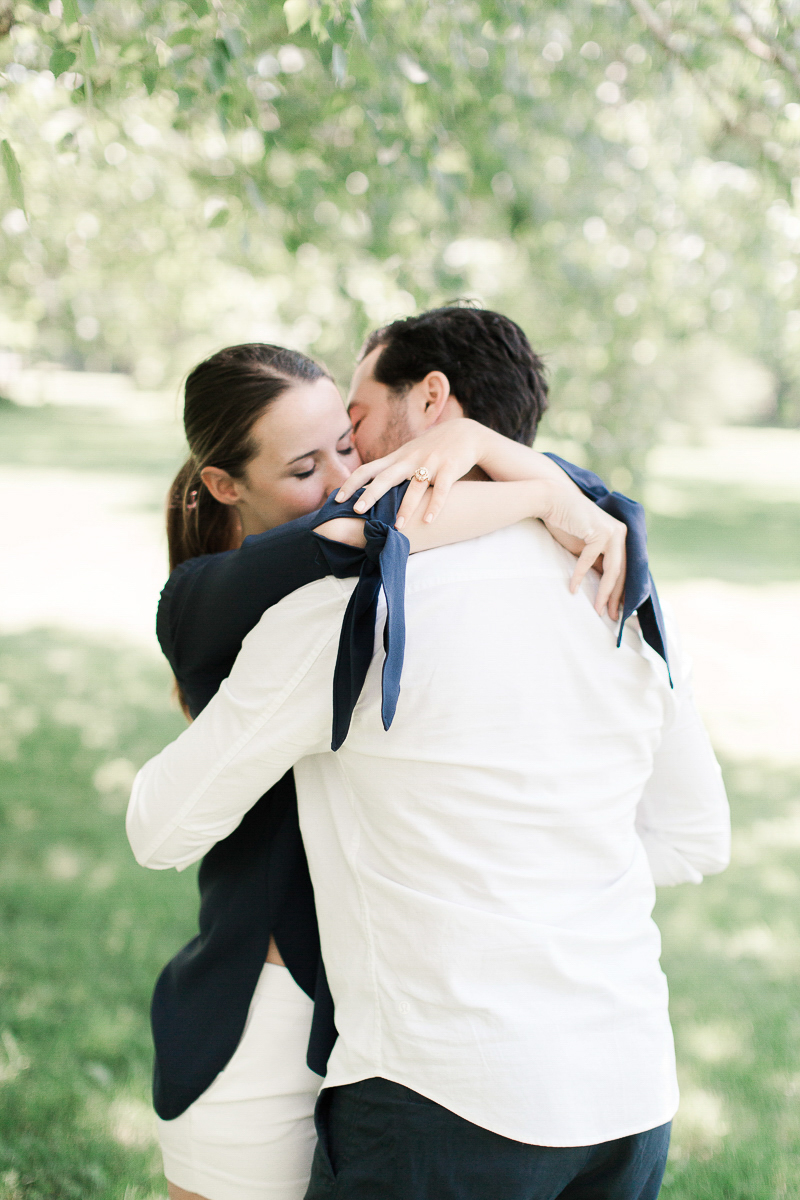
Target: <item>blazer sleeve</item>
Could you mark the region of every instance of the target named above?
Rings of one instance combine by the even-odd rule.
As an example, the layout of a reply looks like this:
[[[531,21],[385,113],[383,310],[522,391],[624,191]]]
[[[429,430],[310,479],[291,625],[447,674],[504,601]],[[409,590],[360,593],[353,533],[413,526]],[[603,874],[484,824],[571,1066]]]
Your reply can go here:
[[[157,637],[194,717],[199,714],[230,673],[243,641],[268,609],[301,587],[330,575],[341,578],[358,575],[365,557],[363,550],[330,541],[313,533],[315,527],[334,516],[362,516],[351,511],[359,492],[347,503],[333,507],[332,498],[319,510],[264,533],[246,538],[239,549],[193,559],[179,565],[172,573],[162,593],[157,616]],[[402,493],[400,489],[393,489],[398,494],[389,501],[396,513]]]
[[[342,617],[354,584],[329,577],[300,589],[264,614],[248,638],[231,674],[195,722],[140,770],[135,780],[126,818],[127,835],[138,863],[154,869],[185,868],[227,837],[264,793],[302,757],[328,749],[332,711],[332,679]]]

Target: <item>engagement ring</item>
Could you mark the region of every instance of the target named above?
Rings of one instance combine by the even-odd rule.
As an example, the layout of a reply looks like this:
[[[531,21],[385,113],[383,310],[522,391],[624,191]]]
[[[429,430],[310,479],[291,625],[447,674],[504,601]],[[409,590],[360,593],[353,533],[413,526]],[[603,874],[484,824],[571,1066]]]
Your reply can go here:
[[[427,468],[423,466],[419,468],[414,472],[413,477],[417,482],[431,484],[431,477]]]

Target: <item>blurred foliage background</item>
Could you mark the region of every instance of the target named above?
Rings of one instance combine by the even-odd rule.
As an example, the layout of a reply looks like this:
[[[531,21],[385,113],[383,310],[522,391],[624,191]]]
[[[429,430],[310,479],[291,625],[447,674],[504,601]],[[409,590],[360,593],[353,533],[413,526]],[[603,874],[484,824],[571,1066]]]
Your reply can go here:
[[[388,319],[460,296],[473,297],[519,320],[552,369],[552,406],[542,430],[550,445],[647,500],[652,564],[662,594],[677,610],[695,666],[698,701],[726,770],[736,830],[733,868],[718,878],[660,896],[658,908],[683,1090],[664,1193],[671,1200],[762,1200],[800,1196],[800,1043],[796,995],[800,954],[800,768],[797,677],[785,665],[798,655],[800,476],[800,0],[564,0],[545,3],[467,0],[0,0],[0,511],[0,553],[9,585],[0,590],[0,1200],[165,1200],[149,1100],[148,996],[160,967],[196,929],[195,873],[144,872],[132,860],[121,825],[134,770],[183,728],[152,633],[156,600],[166,572],[161,504],[182,450],[173,402],[182,373],[218,346],[251,339],[283,342],[325,359],[345,386],[363,333]]]
[[[663,0],[573,0],[542,4],[488,0],[143,0],[2,0],[0,106],[7,177],[0,347],[91,371],[130,371],[145,389],[172,385],[195,360],[221,344],[250,339],[283,341],[325,358],[344,383],[364,331],[389,318],[460,295],[474,296],[515,316],[550,362],[558,405],[546,428],[623,487],[641,480],[646,454],[667,421],[693,426],[724,419],[800,423],[800,311],[796,258],[800,242],[800,4],[795,0]]]

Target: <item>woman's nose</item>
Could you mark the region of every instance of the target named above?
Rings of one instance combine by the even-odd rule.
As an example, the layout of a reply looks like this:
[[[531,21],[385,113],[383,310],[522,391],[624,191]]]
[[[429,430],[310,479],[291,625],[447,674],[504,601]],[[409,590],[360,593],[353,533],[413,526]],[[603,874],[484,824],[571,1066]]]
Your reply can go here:
[[[358,461],[354,455],[343,458],[337,455],[335,460],[331,461],[326,476],[327,486],[328,491],[340,486],[347,479],[358,464]],[[356,460],[351,462],[351,458]]]

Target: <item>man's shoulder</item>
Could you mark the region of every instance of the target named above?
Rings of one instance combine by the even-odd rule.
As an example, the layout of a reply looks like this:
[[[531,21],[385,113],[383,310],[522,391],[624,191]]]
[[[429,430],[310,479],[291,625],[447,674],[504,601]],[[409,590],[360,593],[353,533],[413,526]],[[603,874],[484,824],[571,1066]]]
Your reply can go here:
[[[264,669],[268,670],[270,678],[293,682],[293,686],[317,664],[325,671],[332,668],[344,613],[356,580],[329,576],[301,587],[266,610],[257,624],[245,637],[229,680],[235,687],[252,686],[256,694],[265,681]]]
[[[265,623],[272,613],[278,623],[288,619],[317,617],[321,619],[346,605],[352,592],[358,581],[358,577],[339,578],[332,575],[328,575],[304,585],[298,588],[269,608],[262,616],[259,624]]]
[[[528,519],[504,529],[470,540],[422,552],[412,556],[409,562],[409,583],[423,583],[429,579],[466,574],[505,578],[516,575],[540,574],[562,576],[572,570],[575,560],[554,540],[540,520]]]

